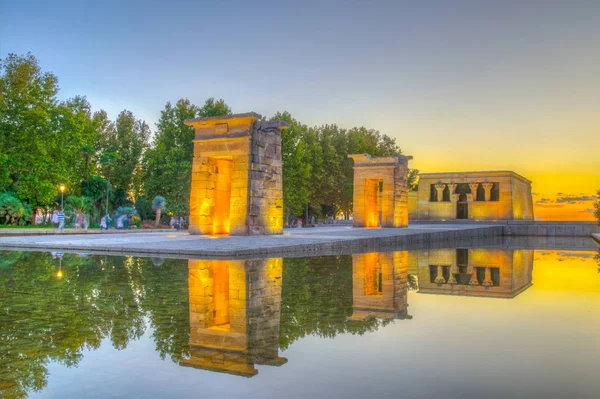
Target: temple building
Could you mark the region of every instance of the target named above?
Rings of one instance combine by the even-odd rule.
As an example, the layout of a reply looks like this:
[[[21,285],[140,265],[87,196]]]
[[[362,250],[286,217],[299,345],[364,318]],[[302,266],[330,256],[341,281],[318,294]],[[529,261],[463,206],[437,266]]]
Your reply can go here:
[[[190,234],[205,234],[256,235],[283,234],[283,202],[282,179],[281,130],[289,126],[283,121],[262,121],[260,115],[253,113],[241,114],[191,119],[185,121],[186,125],[194,127],[195,132],[190,201],[190,211],[189,230]]]
[[[418,273],[418,293],[505,298],[514,298],[532,285],[533,255],[534,250],[524,249],[480,248],[453,248],[451,249],[434,249],[409,251],[409,270]]]
[[[278,366],[286,363],[287,359],[278,356],[281,304],[282,258],[253,260],[188,260],[189,275],[190,359],[180,360],[180,365],[248,377],[258,374],[255,364]]]
[[[407,185],[408,169],[408,162],[413,156],[373,157],[367,154],[352,154],[347,156],[354,160],[353,227],[367,227],[371,228],[382,227],[408,227],[408,189]]]
[[[408,251],[398,251],[396,252],[387,252],[356,254],[352,255],[353,283],[353,313],[349,320],[366,320],[371,318],[386,319],[408,319],[413,318],[407,313],[408,271]]]
[[[468,220],[533,220],[533,204],[531,186],[532,182],[512,171],[489,171],[485,172],[429,173],[420,173],[418,192],[409,192],[409,216],[411,220],[433,220],[444,221],[461,219]]]

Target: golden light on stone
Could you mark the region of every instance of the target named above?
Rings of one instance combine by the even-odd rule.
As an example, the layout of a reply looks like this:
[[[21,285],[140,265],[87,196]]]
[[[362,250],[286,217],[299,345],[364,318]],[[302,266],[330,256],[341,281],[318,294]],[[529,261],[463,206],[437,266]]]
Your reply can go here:
[[[408,284],[408,251],[397,251],[395,252],[388,252],[357,254],[352,255],[353,287],[353,312],[349,320],[365,320],[371,318],[391,319],[398,318],[412,318],[407,314],[408,306],[407,300]]]
[[[188,260],[188,269],[190,328],[190,357],[180,361],[180,365],[249,377],[258,374],[255,364],[278,366],[288,361],[278,356],[281,303],[282,258],[250,260]]]
[[[419,187],[417,192],[413,191],[408,193],[409,213],[411,219],[420,220],[436,220],[443,221],[447,220],[464,219],[475,221],[520,220],[533,220],[533,202],[531,186],[531,181],[511,171],[480,171],[482,172],[424,173],[419,175]],[[450,194],[444,198],[443,194],[445,189]]]
[[[454,249],[435,249],[410,251],[408,255],[408,268],[411,273],[417,273],[419,284],[418,293],[440,294],[505,298],[512,298],[518,295],[532,285],[533,255],[533,250],[522,249],[476,248],[470,249],[464,248]],[[443,275],[445,268],[449,269],[449,278],[445,279]]]
[[[283,121],[262,121],[260,115],[253,113],[241,114],[185,120],[185,124],[195,128],[194,153],[190,202],[190,219],[189,230],[190,234],[222,235],[254,235],[283,234],[283,204],[281,142],[281,130],[289,126]]]
[[[407,185],[408,169],[408,162],[413,156],[373,157],[367,154],[352,154],[347,156],[354,160],[353,226],[370,228],[383,227],[408,227],[408,189]]]

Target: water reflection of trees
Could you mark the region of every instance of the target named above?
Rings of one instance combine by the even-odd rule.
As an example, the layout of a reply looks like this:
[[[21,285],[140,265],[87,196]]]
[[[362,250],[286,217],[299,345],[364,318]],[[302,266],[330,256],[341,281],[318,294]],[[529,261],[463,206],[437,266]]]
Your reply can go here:
[[[364,321],[346,320],[353,314],[352,269],[352,255],[347,255],[332,257],[293,258],[284,260],[282,291],[282,299],[280,337],[280,348],[285,349],[296,340],[308,335],[332,338],[341,333],[362,334],[366,332],[375,330],[380,326],[388,324],[391,320],[372,319]]]
[[[10,398],[26,397],[28,391],[40,391],[47,383],[47,362],[56,362],[70,367],[78,365],[84,349],[98,349],[103,339],[109,339],[113,347],[120,350],[126,348],[130,341],[138,339],[148,327],[152,328],[157,350],[163,359],[167,355],[176,360],[186,355],[189,338],[187,288],[187,269],[180,260],[167,261],[159,268],[154,267],[150,259],[117,257],[82,257],[72,254],[65,254],[61,264],[65,276],[59,281],[56,276],[58,261],[45,253],[13,253],[2,253],[0,268],[0,367],[0,396]]]
[[[76,254],[64,254],[61,264],[63,275],[62,279],[57,278],[59,261],[46,253],[30,252],[0,252],[0,398],[25,398],[30,391],[39,391],[47,385],[47,364],[53,361],[68,367],[78,366],[85,349],[98,349],[103,342],[110,342],[115,349],[122,350],[150,329],[159,357],[177,362],[189,356],[190,329],[187,260],[167,259],[161,262],[147,258],[96,256],[83,257]],[[297,340],[307,335],[333,337],[340,333],[363,334],[389,322],[375,319],[364,321],[346,320],[352,313],[352,256],[287,259],[283,262],[283,279],[280,336],[280,347],[284,349]]]

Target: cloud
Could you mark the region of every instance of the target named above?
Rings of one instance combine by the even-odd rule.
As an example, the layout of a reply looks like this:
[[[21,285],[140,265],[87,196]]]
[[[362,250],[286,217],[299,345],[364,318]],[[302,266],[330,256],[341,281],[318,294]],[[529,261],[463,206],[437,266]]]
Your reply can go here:
[[[586,209],[580,212],[587,212],[593,214],[595,213],[595,209],[589,208]]]
[[[553,203],[554,201],[548,198],[541,198],[540,200],[536,201],[536,204],[544,204]]]
[[[577,203],[590,201],[594,201],[598,199],[598,196],[582,195],[578,196],[568,195],[563,195],[561,196],[557,196],[556,203],[573,203],[573,204]]]

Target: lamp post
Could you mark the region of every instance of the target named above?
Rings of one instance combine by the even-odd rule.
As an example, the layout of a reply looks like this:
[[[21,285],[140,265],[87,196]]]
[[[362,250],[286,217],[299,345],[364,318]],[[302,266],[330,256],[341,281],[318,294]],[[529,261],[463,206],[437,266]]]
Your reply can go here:
[[[61,193],[61,209],[64,209],[64,194],[65,186],[66,185],[62,184],[59,187],[59,189]]]

